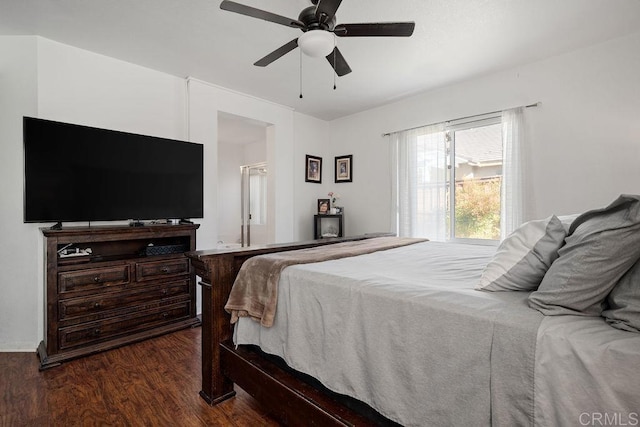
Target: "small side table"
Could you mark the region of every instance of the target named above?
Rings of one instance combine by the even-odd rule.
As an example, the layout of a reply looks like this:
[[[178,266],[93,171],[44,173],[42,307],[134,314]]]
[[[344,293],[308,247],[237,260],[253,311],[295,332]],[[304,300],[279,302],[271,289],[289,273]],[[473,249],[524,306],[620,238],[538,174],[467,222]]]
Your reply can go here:
[[[316,214],[314,217],[314,239],[318,239],[332,237],[343,237],[344,228],[343,219],[343,214]]]

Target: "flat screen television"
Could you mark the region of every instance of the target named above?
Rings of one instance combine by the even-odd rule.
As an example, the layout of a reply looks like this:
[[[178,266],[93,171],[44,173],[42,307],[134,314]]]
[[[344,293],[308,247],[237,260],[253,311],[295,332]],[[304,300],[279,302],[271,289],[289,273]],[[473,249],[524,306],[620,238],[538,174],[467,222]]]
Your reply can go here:
[[[57,222],[177,219],[203,218],[203,145],[194,143],[65,123],[29,117],[23,118],[24,166],[24,222]]]

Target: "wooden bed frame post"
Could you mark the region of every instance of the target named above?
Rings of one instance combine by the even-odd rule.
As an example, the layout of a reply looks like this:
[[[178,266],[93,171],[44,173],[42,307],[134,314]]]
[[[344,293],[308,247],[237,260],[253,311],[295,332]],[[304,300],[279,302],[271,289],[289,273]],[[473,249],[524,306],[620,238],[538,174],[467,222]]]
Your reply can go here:
[[[199,394],[208,404],[213,405],[235,396],[234,381],[247,392],[270,409],[271,414],[285,425],[360,426],[371,425],[367,418],[337,403],[333,397],[327,397],[324,392],[316,390],[301,380],[286,372],[256,353],[235,347],[232,342],[233,329],[230,322],[231,317],[224,308],[237,274],[245,261],[254,256],[292,250],[303,249],[349,241],[353,241],[393,235],[387,232],[344,238],[328,239],[236,249],[195,251],[187,253],[196,274],[201,278],[202,296],[202,388]]]
[[[202,317],[203,325],[208,325],[202,329],[202,360],[209,363],[202,363],[202,389],[199,394],[206,401],[212,405],[234,396],[233,384],[227,377],[222,374],[219,343],[231,339],[232,333],[229,314],[223,309],[231,289],[236,274],[232,271],[233,261],[233,255],[217,257],[201,265],[195,262],[196,272],[203,280],[199,283],[202,287]]]

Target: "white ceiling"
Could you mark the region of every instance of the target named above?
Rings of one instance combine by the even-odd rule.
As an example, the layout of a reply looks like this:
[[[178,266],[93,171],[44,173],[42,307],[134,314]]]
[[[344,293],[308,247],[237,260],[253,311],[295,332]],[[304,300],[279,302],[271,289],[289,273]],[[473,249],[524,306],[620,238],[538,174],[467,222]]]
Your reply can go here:
[[[0,0],[0,35],[37,35],[182,77],[192,77],[293,108],[297,111],[326,120],[342,117],[440,86],[537,60],[635,32],[640,31],[640,0],[344,0],[337,12],[337,23],[416,21],[416,30],[411,38],[338,38],[337,44],[354,72],[337,79],[337,90],[333,90],[334,73],[325,59],[302,58],[302,73],[297,49],[263,69],[252,65],[258,59],[301,34],[299,30],[221,10],[217,0]],[[292,18],[310,4],[309,0],[238,0],[238,2]],[[301,75],[304,98],[299,99]]]

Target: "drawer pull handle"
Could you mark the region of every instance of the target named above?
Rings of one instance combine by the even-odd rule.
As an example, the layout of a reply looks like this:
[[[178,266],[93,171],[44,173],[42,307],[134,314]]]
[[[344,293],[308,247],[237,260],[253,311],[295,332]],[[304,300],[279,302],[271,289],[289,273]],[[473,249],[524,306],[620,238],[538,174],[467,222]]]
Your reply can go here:
[[[93,280],[95,283],[99,283],[100,282],[100,278],[99,276],[95,276],[93,279]]]
[[[94,305],[94,308],[98,309],[98,308],[102,307],[101,306],[100,302],[96,302]]]
[[[100,335],[101,331],[99,328],[96,328],[95,330],[94,328],[93,335],[96,336]]]
[[[163,294],[161,295],[167,295],[168,293],[168,289],[162,289],[161,293]]]
[[[169,317],[169,314],[165,312],[165,313],[162,314],[162,317],[165,319]]]
[[[167,273],[169,272],[169,268],[165,266],[161,268],[161,272],[163,273]]]

